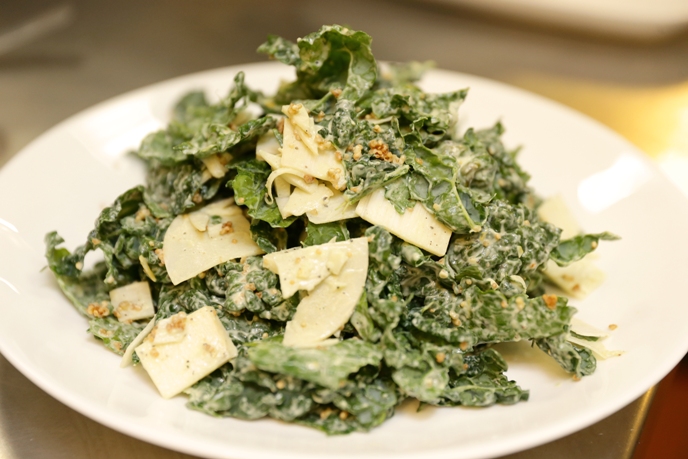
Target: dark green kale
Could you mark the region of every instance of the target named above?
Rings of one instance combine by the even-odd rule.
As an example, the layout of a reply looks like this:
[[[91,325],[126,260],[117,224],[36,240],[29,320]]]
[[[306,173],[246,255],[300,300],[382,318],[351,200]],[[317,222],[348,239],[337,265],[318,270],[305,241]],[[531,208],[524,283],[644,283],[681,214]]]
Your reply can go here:
[[[194,156],[201,159],[214,154],[228,151],[244,142],[249,142],[256,139],[261,135],[271,130],[275,125],[275,119],[271,117],[263,117],[258,119],[249,121],[239,126],[229,126],[222,124],[204,124],[190,141],[179,144],[174,149],[188,156]]]
[[[102,341],[105,346],[119,355],[123,355],[126,349],[146,326],[146,323],[137,322],[125,323],[111,315],[103,318],[96,318],[89,320],[89,327],[88,331],[98,339]]]
[[[496,200],[485,207],[488,216],[478,232],[455,236],[451,242],[445,258],[445,268],[450,278],[465,284],[467,278],[493,288],[494,283],[507,295],[526,290],[530,292],[537,290],[542,281],[541,271],[552,253],[559,243],[560,230],[552,225],[539,221],[534,211],[521,204],[512,205],[500,200]]]
[[[388,183],[384,186],[385,192],[385,198],[394,206],[396,211],[400,214],[404,214],[406,210],[411,209],[414,207],[417,201],[411,198],[411,194],[409,186],[409,174],[396,179]]]
[[[313,348],[296,348],[285,346],[280,343],[268,341],[264,341],[248,348],[248,357],[260,370],[287,375],[305,380],[336,391],[341,385],[345,383],[348,376],[367,365],[378,366],[382,358],[382,352],[377,346],[365,341],[354,339],[349,339],[334,344]]]
[[[291,318],[298,302],[298,297],[284,299],[279,289],[277,276],[269,270],[262,268],[262,257],[249,257],[239,262],[229,261],[218,265],[203,274],[177,286],[163,285],[160,290],[158,301],[157,317],[162,319],[183,311],[189,313],[208,305],[214,307],[233,340],[243,342],[259,339],[266,333],[271,337],[278,331],[282,333],[283,324],[276,324],[271,321],[285,322]]]
[[[188,139],[187,135],[183,131],[171,126],[166,130],[161,130],[150,134],[143,139],[138,150],[134,153],[139,157],[156,165],[158,164],[167,167],[171,167],[179,163],[187,160],[186,154],[175,149],[176,146]]]
[[[424,145],[433,146],[437,140],[452,135],[456,124],[458,107],[467,95],[467,90],[463,89],[455,92],[434,94],[425,93],[415,85],[409,83],[381,89],[373,93],[359,105],[369,110],[374,119],[395,119],[401,127],[412,129],[422,138]]]
[[[483,205],[473,199],[468,189],[456,184],[459,177],[459,166],[455,158],[450,155],[443,154],[442,150],[432,150],[418,143],[413,147],[405,150],[407,164],[412,165],[413,171],[410,177],[410,193],[413,198],[423,203],[428,210],[455,233],[464,234],[479,231],[487,215]]]
[[[45,254],[49,267],[57,277],[59,282],[59,278],[72,279],[77,279],[82,272],[84,259],[87,251],[91,249],[89,245],[84,245],[79,247],[71,254],[68,249],[59,246],[65,241],[57,232],[53,231],[45,235],[46,250]],[[95,272],[92,276],[98,276]]]
[[[57,248],[63,241],[55,232],[46,235],[47,255],[51,269],[58,275],[76,278],[83,268],[84,258],[88,252],[98,249],[103,253],[107,269],[103,281],[109,289],[146,278],[141,265],[141,258],[146,259],[151,270],[158,277],[160,282],[169,281],[164,265],[159,255],[164,233],[172,220],[163,218],[159,219],[153,216],[144,202],[143,187],[135,187],[119,196],[111,206],[104,209],[96,220],[95,227],[90,233],[85,244],[75,249],[71,255],[65,248]]]
[[[46,242],[47,248],[46,255],[51,269],[55,274],[57,282],[61,290],[79,312],[89,319],[89,332],[102,341],[105,346],[120,355],[139,333],[144,328],[145,324],[131,323],[122,323],[112,314],[113,309],[108,292],[110,288],[102,281],[106,276],[107,268],[104,262],[98,263],[92,270],[82,273],[82,269],[77,267],[77,263],[83,264],[83,257],[77,249],[73,257],[67,249],[57,247],[64,242],[58,234],[53,232],[46,235]]]
[[[242,349],[232,365],[225,365],[197,383],[186,391],[189,396],[188,407],[214,416],[225,417],[236,417],[242,419],[258,419],[269,415],[277,419],[292,421],[310,411],[314,405],[311,395],[312,385],[298,379],[259,371],[246,356],[245,350]]]
[[[167,128],[148,135],[143,141],[136,155],[148,162],[153,170],[159,166],[172,167],[184,162],[190,161],[193,157],[200,159],[216,153],[226,152],[244,143],[250,142],[274,126],[274,119],[265,117],[248,121],[246,110],[250,102],[258,96],[245,85],[243,72],[239,72],[234,80],[234,85],[227,96],[215,104],[209,104],[202,92],[196,91],[189,93],[179,101],[173,110],[173,116]]]
[[[272,36],[257,50],[296,68],[297,80],[291,84],[281,87],[274,99],[276,104],[283,105],[299,99],[318,99],[336,91],[336,97],[344,99],[358,100],[372,87],[377,77],[377,65],[370,48],[372,39],[365,32],[355,31],[336,25],[322,27],[318,32],[312,33],[302,38],[295,44],[281,38]]]
[[[296,216],[283,219],[275,202],[273,201],[268,202],[266,183],[271,171],[270,167],[266,162],[253,159],[250,160],[241,161],[233,165],[237,171],[236,176],[228,185],[233,189],[236,203],[248,207],[248,215],[255,220],[260,220],[269,224],[273,227],[288,227],[296,220]]]
[[[256,219],[252,221],[250,229],[252,238],[261,249],[267,253],[271,253],[279,250],[283,250],[287,248],[288,240],[288,234],[286,229],[281,227],[272,227],[268,222]]]
[[[580,260],[597,248],[600,240],[618,240],[619,236],[606,232],[605,233],[578,235],[569,239],[561,241],[553,251],[550,256],[552,260],[556,262],[559,266],[566,266],[576,261]]]
[[[403,160],[403,140],[390,122],[382,123],[364,116],[366,111],[348,100],[340,99],[324,117],[320,123],[322,136],[329,139],[342,150],[349,151],[343,156],[347,171],[347,187],[345,194],[348,200],[353,203],[378,188],[406,174],[410,170]]]
[[[173,217],[212,199],[218,192],[222,184],[222,180],[211,178],[206,181],[202,170],[196,161],[190,160],[169,167],[165,166],[152,165],[149,169],[144,196],[145,202],[154,216],[160,218]]]
[[[360,372],[355,375],[353,380],[337,391],[321,389],[314,393],[314,400],[324,405],[319,405],[317,410],[312,410],[304,416],[296,420],[298,423],[319,429],[328,434],[343,434],[355,431],[367,431],[381,424],[394,414],[394,408],[404,399],[398,393],[398,389],[389,376],[380,374]]]
[[[358,302],[350,320],[351,325],[353,326],[360,337],[367,341],[376,342],[380,339],[381,331],[376,327],[368,308],[367,296],[365,292],[364,292]]]
[[[549,355],[559,363],[562,368],[579,378],[593,373],[596,368],[596,360],[591,351],[584,347],[572,344],[566,340],[566,333],[561,333],[547,337],[535,340],[538,347]]]
[[[367,431],[380,424],[393,415],[395,406],[400,402],[394,383],[388,378],[373,371],[359,371],[334,390],[289,375],[258,370],[244,349],[231,365],[225,365],[186,391],[189,395],[188,407],[216,416],[228,416],[246,419],[256,419],[268,416],[285,421],[293,422],[317,428],[329,434],[343,434],[355,431]]]
[[[339,221],[321,224],[314,224],[309,221],[306,228],[306,237],[302,243],[304,247],[323,244],[330,242],[334,239],[336,241],[341,241],[348,240],[350,237],[345,221]]]
[[[492,128],[480,130],[468,129],[460,141],[441,145],[440,148],[455,156],[460,166],[459,184],[469,189],[475,199],[482,203],[494,198],[513,204],[522,203],[533,209],[536,198],[527,184],[530,177],[516,162],[517,150],[507,150],[501,139],[504,129],[501,123],[496,123]]]
[[[514,381],[510,381],[504,374],[507,369],[506,363],[502,357],[496,350],[489,348],[474,355],[464,355],[464,372],[460,374],[450,373],[450,379],[447,387],[444,392],[440,405],[451,406],[461,405],[466,406],[489,406],[496,403],[505,404],[512,404],[522,401],[528,401],[529,391],[521,389]]]
[[[514,274],[497,274],[511,265],[506,256],[509,252],[498,247],[492,252],[476,252],[469,255],[456,253],[446,255],[444,264],[440,264],[403,243],[381,228],[373,227],[368,230],[370,257],[368,280],[366,286],[367,304],[360,303],[357,309],[355,328],[365,330],[361,336],[367,339],[377,334],[370,329],[371,323],[387,337],[387,346],[399,347],[401,343],[416,343],[421,348],[427,339],[435,343],[444,343],[463,352],[470,352],[486,344],[535,339],[545,339],[567,332],[571,318],[576,310],[568,305],[565,298],[552,295],[528,296],[525,281],[516,274],[523,272],[519,263]],[[524,228],[535,233],[529,235],[528,251],[543,251],[543,255],[527,255],[518,251],[512,256],[537,265],[527,268],[534,270],[548,259],[548,253],[558,242],[558,230],[547,233],[550,227],[545,224],[542,237],[534,225],[522,225],[524,215],[529,211],[521,206],[525,213],[520,216],[512,213],[497,217],[497,211],[491,214],[505,234]],[[403,370],[406,377],[418,377],[429,372],[443,381],[442,372],[436,373],[432,367],[425,366],[423,370]],[[475,234],[475,248],[486,249],[502,240],[489,240],[490,244],[483,244],[481,235]],[[535,243],[539,239],[549,241],[549,250]],[[478,258],[467,267],[457,261],[465,263],[471,255]],[[406,341],[399,341],[400,331],[406,331]],[[403,355],[412,355],[405,344]],[[484,264],[480,265],[481,256],[485,257]],[[423,339],[411,339],[412,335]],[[570,371],[571,365],[563,367]],[[560,364],[564,360],[556,358]]]
[[[509,298],[499,291],[482,291],[475,286],[467,288],[461,295],[455,295],[449,290],[434,286],[426,286],[416,291],[418,300],[423,297],[423,301],[414,301],[408,312],[413,327],[427,334],[468,349],[482,344],[514,341],[546,337],[566,331],[571,318],[577,310],[567,305],[566,298],[550,296],[529,298],[524,294],[516,295]]]

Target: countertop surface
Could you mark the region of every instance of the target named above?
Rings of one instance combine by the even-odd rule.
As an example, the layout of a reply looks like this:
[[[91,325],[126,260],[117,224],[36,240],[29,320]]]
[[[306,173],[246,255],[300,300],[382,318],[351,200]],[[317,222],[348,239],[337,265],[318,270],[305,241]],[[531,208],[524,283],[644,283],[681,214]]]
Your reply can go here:
[[[388,60],[434,60],[439,67],[491,78],[549,97],[591,116],[627,138],[654,159],[680,187],[688,191],[688,36],[677,36],[666,42],[647,44],[576,35],[551,28],[496,20],[463,10],[423,3],[373,0],[341,2],[308,0],[290,1],[164,1],[61,2],[51,1],[15,2],[0,0],[0,167],[36,136],[65,118],[106,99],[132,89],[191,72],[262,60],[254,51],[270,32],[294,39],[327,23],[342,23],[372,34],[376,58]],[[189,457],[132,439],[88,419],[45,394],[0,356],[0,459],[39,458],[118,458],[141,457],[161,459]],[[632,458],[641,434],[653,428],[643,425],[650,406],[654,409],[648,421],[661,424],[662,410],[652,403],[653,390],[610,417],[578,433],[508,458]],[[667,393],[687,380],[674,377],[661,384],[657,402],[670,403]]]

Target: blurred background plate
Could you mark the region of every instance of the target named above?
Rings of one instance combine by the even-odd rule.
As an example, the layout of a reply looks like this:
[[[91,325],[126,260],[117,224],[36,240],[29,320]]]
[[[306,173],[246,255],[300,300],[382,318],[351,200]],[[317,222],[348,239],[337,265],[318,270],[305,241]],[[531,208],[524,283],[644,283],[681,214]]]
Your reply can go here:
[[[664,39],[681,31],[688,26],[688,2],[681,0],[424,0],[428,1],[467,8],[503,17],[509,17],[530,22],[538,22],[551,28],[560,27],[595,34],[642,40],[657,40]]]

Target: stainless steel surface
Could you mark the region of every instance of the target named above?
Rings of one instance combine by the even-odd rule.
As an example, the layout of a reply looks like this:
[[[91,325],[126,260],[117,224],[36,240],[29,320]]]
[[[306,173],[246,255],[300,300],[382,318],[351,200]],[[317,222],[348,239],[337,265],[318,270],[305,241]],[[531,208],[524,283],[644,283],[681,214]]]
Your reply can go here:
[[[141,458],[180,459],[193,457],[184,454],[170,451],[126,436],[101,425],[85,417],[57,401],[34,385],[0,356],[0,459],[84,459],[89,458],[108,459]]]
[[[688,39],[684,37],[656,47],[606,42],[491,22],[452,10],[415,3],[374,0],[341,2],[306,0],[299,1],[241,0],[229,2],[205,0],[83,2],[73,1],[74,21],[71,26],[0,56],[0,167],[31,140],[63,119],[98,102],[131,89],[190,72],[264,59],[253,51],[269,32],[295,38],[326,23],[342,23],[368,31],[374,38],[376,57],[389,60],[432,59],[441,67],[480,75],[520,86],[566,103],[608,124],[656,158],[673,151],[688,157]],[[137,441],[91,421],[43,393],[0,356],[0,459],[49,458],[172,458],[191,457]],[[611,417],[576,434],[509,458],[630,458],[650,399],[648,394]],[[11,22],[7,14],[25,19],[50,2],[22,3],[0,0],[0,30]]]

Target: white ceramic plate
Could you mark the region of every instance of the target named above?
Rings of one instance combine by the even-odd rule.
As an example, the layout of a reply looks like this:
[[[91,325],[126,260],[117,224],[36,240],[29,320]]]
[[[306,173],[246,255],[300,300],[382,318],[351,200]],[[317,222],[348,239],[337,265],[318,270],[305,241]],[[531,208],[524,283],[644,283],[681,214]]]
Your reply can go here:
[[[461,110],[462,124],[487,127],[500,118],[507,128],[507,145],[524,145],[520,161],[533,176],[532,184],[544,195],[561,192],[586,231],[610,230],[624,237],[622,241],[602,244],[597,264],[609,274],[604,286],[584,301],[574,301],[583,319],[601,328],[618,323],[607,346],[627,351],[621,357],[599,363],[596,374],[574,383],[555,363],[527,345],[506,350],[510,376],[532,392],[530,401],[513,406],[496,406],[485,409],[429,408],[417,414],[413,405],[404,405],[392,419],[370,433],[330,437],[311,429],[270,420],[248,422],[232,419],[218,419],[185,409],[185,397],[163,400],[140,368],[119,369],[119,359],[86,334],[86,322],[62,296],[44,264],[43,234],[57,228],[71,249],[84,241],[99,211],[124,190],[143,181],[143,166],[125,153],[148,132],[164,124],[175,100],[188,89],[201,88],[218,97],[226,92],[238,68],[226,68],[187,76],[144,88],[100,104],[65,121],[38,138],[0,171],[0,352],[25,375],[51,395],[90,418],[132,436],[176,450],[208,457],[241,459],[308,458],[472,458],[496,456],[535,446],[588,426],[628,404],[662,378],[688,350],[688,312],[683,287],[688,249],[683,235],[688,234],[688,205],[684,198],[638,150],[606,128],[566,108],[523,91],[472,76],[440,71],[429,72],[423,86],[439,92],[470,86],[469,98]],[[281,78],[291,78],[291,70],[272,63],[244,66],[247,83],[271,92]]]

